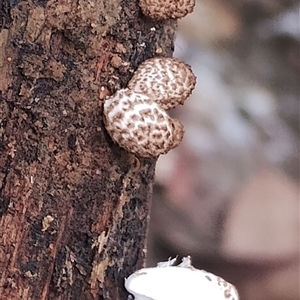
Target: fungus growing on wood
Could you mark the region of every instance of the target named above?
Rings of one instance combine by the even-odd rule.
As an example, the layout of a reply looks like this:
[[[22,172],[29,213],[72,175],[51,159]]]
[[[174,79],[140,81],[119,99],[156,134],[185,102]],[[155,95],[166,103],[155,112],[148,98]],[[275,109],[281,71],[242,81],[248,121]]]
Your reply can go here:
[[[139,0],[139,4],[143,13],[153,19],[178,19],[183,17],[192,12],[194,8],[195,4],[195,0]]]
[[[239,300],[238,292],[234,286],[226,281],[222,278],[206,271],[197,269],[192,266],[190,256],[183,258],[182,263],[177,266],[173,266],[177,258],[162,263],[158,263],[157,267],[153,268],[143,268],[130,275],[125,281],[125,289],[135,297],[135,300],[180,300],[184,299],[193,300]]]
[[[162,154],[166,154],[171,149],[177,146],[183,138],[183,125],[178,121],[169,117],[165,110],[147,96],[128,89],[121,89],[111,97],[104,102],[104,123],[108,132],[113,140],[128,151],[139,155],[143,157],[156,157]]]
[[[172,118],[167,114],[166,110],[173,108],[185,101],[195,87],[196,79],[191,70],[190,66],[173,58],[155,58],[147,60],[140,65],[130,81],[127,88],[120,90],[105,100],[103,108],[105,126],[113,141],[128,151],[143,157],[157,157],[162,154],[166,154],[170,150],[178,145],[182,139],[184,133],[183,126],[179,121]]]
[[[173,108],[180,104],[183,104],[185,100],[189,97],[195,86],[196,82],[196,78],[192,71],[190,66],[175,58],[163,58],[159,57],[146,60],[140,65],[129,82],[128,87],[136,92],[144,94],[160,105],[163,109],[168,110]]]

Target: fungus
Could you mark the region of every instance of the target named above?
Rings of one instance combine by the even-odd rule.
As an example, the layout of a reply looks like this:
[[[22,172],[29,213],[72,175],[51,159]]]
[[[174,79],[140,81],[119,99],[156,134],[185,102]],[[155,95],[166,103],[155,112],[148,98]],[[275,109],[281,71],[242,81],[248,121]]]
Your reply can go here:
[[[177,106],[179,104],[183,104],[186,99],[191,93],[195,86],[196,78],[192,72],[190,66],[174,58],[153,58],[147,60],[140,65],[130,81],[127,88],[120,90],[105,100],[103,109],[104,117],[104,124],[113,141],[117,143],[128,151],[143,157],[157,157],[162,154],[166,154],[170,150],[178,145],[182,139],[184,134],[183,125],[177,120],[171,118],[166,111]]]
[[[195,4],[195,0],[140,0],[139,3],[141,9],[144,15],[146,15],[153,19],[178,19],[183,17],[192,12],[194,8]]]
[[[234,286],[226,281],[222,278],[206,271],[197,269],[192,266],[190,256],[183,258],[182,263],[177,266],[173,266],[177,258],[159,264],[154,268],[143,268],[130,275],[125,281],[125,289],[135,297],[135,300],[180,300],[184,299],[193,300],[197,300],[201,299],[206,300],[239,300],[238,292]]]
[[[140,65],[129,82],[128,87],[136,92],[145,94],[154,101],[158,103],[163,109],[168,110],[173,108],[180,104],[183,104],[195,87],[196,82],[196,78],[192,71],[190,66],[174,58],[162,58],[158,57],[147,60]]]
[[[128,151],[139,155],[143,157],[156,157],[162,154],[166,154],[171,149],[177,146],[182,139],[184,133],[182,124],[178,121],[169,117],[165,110],[163,109],[146,95],[127,89],[121,89],[116,93],[105,101],[104,106],[104,123],[107,130],[113,140]]]

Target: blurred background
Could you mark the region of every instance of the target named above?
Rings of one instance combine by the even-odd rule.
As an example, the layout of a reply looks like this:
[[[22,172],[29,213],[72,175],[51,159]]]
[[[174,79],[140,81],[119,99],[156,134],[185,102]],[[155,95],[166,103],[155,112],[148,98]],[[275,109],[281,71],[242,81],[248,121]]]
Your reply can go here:
[[[299,102],[300,63],[299,56],[299,1],[287,0],[198,0],[194,12],[180,21],[174,56],[178,57],[191,65],[197,77],[197,87],[184,106],[172,111],[171,115],[182,121],[186,132],[182,144],[167,155],[160,157],[157,167],[148,243],[148,266],[155,266],[158,261],[165,261],[170,257],[191,255],[194,266],[220,275],[237,286],[242,300],[299,300]]]

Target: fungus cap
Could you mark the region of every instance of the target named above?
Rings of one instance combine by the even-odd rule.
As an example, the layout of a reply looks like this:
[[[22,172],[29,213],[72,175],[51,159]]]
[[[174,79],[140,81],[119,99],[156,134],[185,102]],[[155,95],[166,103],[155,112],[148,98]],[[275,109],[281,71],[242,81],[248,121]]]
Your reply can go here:
[[[180,104],[183,104],[185,100],[189,97],[195,86],[196,82],[196,78],[189,65],[182,62],[175,58],[167,58],[160,57],[149,59],[140,64],[128,84],[128,88],[136,92],[145,94],[146,95],[162,107],[163,109],[168,110],[173,108]]]
[[[237,291],[234,286],[223,279],[213,274],[202,270],[196,269],[191,265],[190,256],[183,258],[183,262],[177,266],[173,265],[175,259],[165,263],[160,263],[156,268],[144,268],[135,272],[126,279],[125,280],[125,287],[127,291],[134,295],[135,300],[180,300],[184,299],[193,300],[240,300]]]
[[[183,17],[192,12],[194,8],[195,4],[195,0],[139,0],[139,4],[143,13],[153,19],[178,19]]]
[[[105,127],[113,140],[128,151],[143,157],[156,157],[162,154],[166,154],[170,150],[178,145],[182,139],[184,132],[182,124],[178,121],[169,117],[165,110],[147,96],[128,89],[121,89],[105,101],[103,106],[104,120]]]

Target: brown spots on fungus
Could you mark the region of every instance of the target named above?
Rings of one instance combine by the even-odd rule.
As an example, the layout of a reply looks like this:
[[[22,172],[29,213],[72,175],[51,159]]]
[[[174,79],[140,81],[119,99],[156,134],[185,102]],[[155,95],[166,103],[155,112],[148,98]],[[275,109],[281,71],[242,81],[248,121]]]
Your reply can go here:
[[[170,118],[166,112],[156,103],[143,94],[139,94],[127,89],[118,90],[116,94],[106,100],[104,104],[104,122],[107,130],[114,141],[127,150],[144,157],[156,157],[162,154],[166,154],[171,149],[180,142],[182,135],[178,135],[178,129],[184,126],[174,126],[174,120]],[[128,109],[128,102],[130,102],[130,109]],[[175,124],[180,124],[178,120]]]
[[[181,18],[192,12],[194,8],[195,4],[195,0],[140,0],[139,3],[143,13],[151,18],[156,19],[176,19]]]
[[[153,58],[147,60],[140,65],[134,74],[128,85],[128,88],[138,93],[143,93],[154,101],[158,103],[163,109],[168,110],[173,108],[180,104],[183,104],[185,100],[189,97],[195,86],[196,82],[196,78],[192,71],[190,66],[174,58]]]
[[[180,143],[183,137],[184,131],[183,125],[177,120],[170,118],[166,111],[183,103],[191,93],[195,86],[196,78],[191,70],[190,66],[174,58],[154,58],[149,59],[142,63],[134,74],[128,85],[128,88],[117,91],[113,96],[109,97],[105,100],[103,110],[105,127],[113,140],[128,151],[143,157],[156,157],[162,154],[165,154]]]

